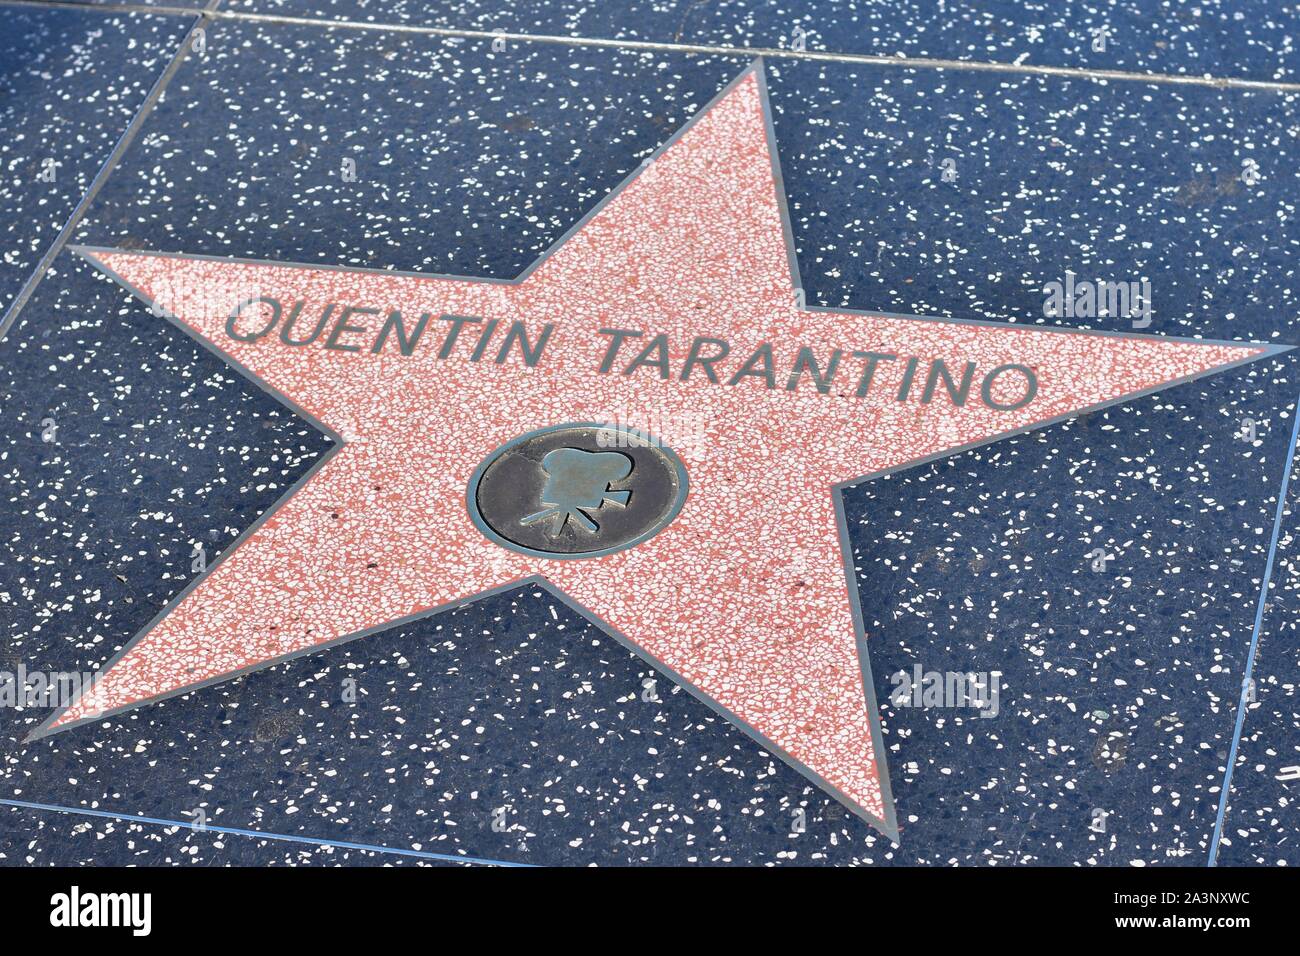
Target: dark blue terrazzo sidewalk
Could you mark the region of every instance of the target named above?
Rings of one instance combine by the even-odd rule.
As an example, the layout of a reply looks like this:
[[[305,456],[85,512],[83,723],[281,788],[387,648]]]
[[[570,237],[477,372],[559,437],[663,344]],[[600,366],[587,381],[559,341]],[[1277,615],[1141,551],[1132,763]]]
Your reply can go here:
[[[531,863],[1203,866],[1208,860],[1300,381],[1292,353],[849,489],[844,496],[903,839],[896,847],[661,675],[659,703],[638,697],[649,666],[544,593],[522,589],[28,745],[20,741],[48,714],[0,709],[0,798],[179,820],[201,807],[213,824],[328,840]],[[810,303],[1025,323],[1044,322],[1041,287],[1069,270],[1088,277],[1152,280],[1154,333],[1297,343],[1298,93],[781,60],[768,64],[774,119],[804,284]],[[77,243],[501,277],[514,276],[745,66],[748,59],[515,41],[497,53],[483,40],[219,20],[207,27],[203,54],[188,56],[75,233]],[[0,347],[0,466],[6,490],[0,537],[0,669],[93,670],[188,582],[191,542],[206,541],[209,561],[306,471],[330,441],[64,250]],[[549,3],[432,5],[339,0],[314,10],[358,20],[741,46],[787,45],[790,25],[804,23],[810,48],[1089,67],[1295,80],[1294,10],[1204,3],[1196,16],[1157,4],[1031,5],[804,4],[590,5],[568,15]],[[0,6],[27,26],[0,39],[1,117],[21,133],[5,163],[1,294],[16,295],[181,41],[191,17]],[[1275,866],[1300,862],[1294,766],[1300,765],[1294,516],[1286,514],[1218,862]],[[0,863],[371,865],[428,862],[0,807]],[[889,674],[916,666],[1003,674],[998,717],[889,706]],[[56,185],[33,185],[29,165],[48,146],[65,162]],[[1097,18],[1117,28],[1106,64],[1086,41]],[[306,14],[297,0],[241,0],[230,8]],[[1087,555],[1098,546],[1117,556],[1104,574],[1091,572]],[[342,158],[357,159],[359,182],[339,181]],[[44,419],[60,423],[57,444],[41,441]],[[339,701],[347,678],[361,690],[355,705]],[[1262,178],[1250,186],[1240,176],[1249,158]],[[1122,329],[1106,318],[1060,323]]]
[[[71,8],[0,7],[0,123],[5,143],[0,159],[0,236],[4,240],[0,259],[0,319],[7,310],[105,162],[188,29],[189,21],[175,18],[112,15]]]

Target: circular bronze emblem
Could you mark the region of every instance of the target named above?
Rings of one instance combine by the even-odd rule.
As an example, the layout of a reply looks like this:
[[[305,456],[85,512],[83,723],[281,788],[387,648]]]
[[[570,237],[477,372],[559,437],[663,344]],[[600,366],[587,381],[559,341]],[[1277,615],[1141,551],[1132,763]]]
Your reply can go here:
[[[488,538],[513,551],[550,558],[583,558],[600,556],[628,548],[651,538],[666,526],[682,508],[687,492],[687,474],[677,455],[650,435],[612,425],[562,424],[521,435],[495,450],[475,471],[468,485],[468,508],[473,521]]]

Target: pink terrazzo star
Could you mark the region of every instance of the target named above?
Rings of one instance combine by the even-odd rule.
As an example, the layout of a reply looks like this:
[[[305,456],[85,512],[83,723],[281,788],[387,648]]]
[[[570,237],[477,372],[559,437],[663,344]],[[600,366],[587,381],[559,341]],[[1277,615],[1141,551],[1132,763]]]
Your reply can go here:
[[[180,326],[340,440],[335,451],[118,655],[90,691],[37,732],[49,733],[386,627],[533,578],[549,585],[890,836],[897,833],[861,625],[837,486],[1273,353],[1272,347],[800,309],[761,64],[754,65],[517,281],[504,282],[98,249],[80,249],[94,264],[170,314]],[[466,507],[466,483],[495,448],[526,432],[564,423],[612,421],[648,428],[674,448],[690,479],[685,505],[665,529],[628,550],[591,558],[558,560],[509,551],[476,528]],[[253,338],[276,314],[267,302],[250,306],[227,328],[232,306],[252,290],[281,304],[279,322]],[[688,362],[721,350],[699,336],[728,343],[730,355],[712,365]],[[638,330],[609,356],[614,337],[600,329]],[[506,340],[516,321],[526,342]],[[934,377],[937,360],[952,378]]]

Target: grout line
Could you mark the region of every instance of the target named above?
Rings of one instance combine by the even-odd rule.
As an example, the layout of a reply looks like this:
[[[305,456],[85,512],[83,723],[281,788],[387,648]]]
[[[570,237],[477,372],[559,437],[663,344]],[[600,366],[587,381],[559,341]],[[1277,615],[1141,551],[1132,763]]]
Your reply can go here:
[[[1248,698],[1267,598],[1270,587],[1289,485],[1300,432],[1300,399],[1298,399],[1293,412],[1295,419],[1278,498],[1273,528],[1240,695],[1233,738],[1228,758],[1208,863],[1209,867],[1216,867],[1221,834],[1225,821],[1227,804],[1241,736],[1243,731]]]
[[[555,44],[639,51],[796,60],[904,68],[986,72],[1212,88],[1300,92],[1300,83],[1202,75],[1184,75],[987,61],[845,53],[813,50],[800,51],[773,47],[713,45],[509,32],[404,24],[393,24],[239,11],[209,11],[211,18],[222,20],[436,36],[454,38]],[[0,4],[73,8],[87,10],[175,15],[189,15],[197,12],[192,8],[107,2],[90,4],[76,0],[0,0]]]
[[[192,9],[184,11],[185,15],[197,18],[185,35],[180,46],[153,85],[112,150],[58,234],[0,320],[0,341],[17,321],[21,311],[32,296],[79,224],[107,180],[133,142],[139,130],[177,71],[193,41],[195,31],[210,23],[216,7],[222,0],[208,0],[205,9]],[[26,6],[57,6],[84,9],[99,9],[83,3],[47,3],[38,4],[22,3]]]
[[[143,3],[136,3],[129,0],[72,0],[0,0],[0,6],[26,7],[50,9],[58,9],[105,13],[141,13],[180,16],[195,16],[207,12],[200,5],[178,5]]]
[[[239,828],[210,825],[199,827],[190,822],[117,813],[8,799],[0,799],[0,805],[24,809],[30,809],[109,819],[129,823],[147,823],[190,830],[252,837],[260,839],[383,853],[431,860],[505,867],[531,867],[531,864],[504,861],[358,843]]]

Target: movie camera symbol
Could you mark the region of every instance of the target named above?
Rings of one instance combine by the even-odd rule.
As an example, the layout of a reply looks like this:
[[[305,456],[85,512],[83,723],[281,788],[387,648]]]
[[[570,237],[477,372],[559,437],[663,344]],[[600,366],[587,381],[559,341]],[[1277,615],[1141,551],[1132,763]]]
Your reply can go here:
[[[570,520],[589,534],[596,534],[600,527],[591,516],[607,503],[626,508],[632,494],[631,490],[610,490],[610,484],[626,479],[633,469],[633,459],[620,452],[592,452],[578,448],[567,447],[551,450],[542,459],[541,466],[548,476],[541,495],[541,502],[547,508],[519,520],[522,527],[550,520],[551,526],[546,533],[551,537],[557,537]]]

